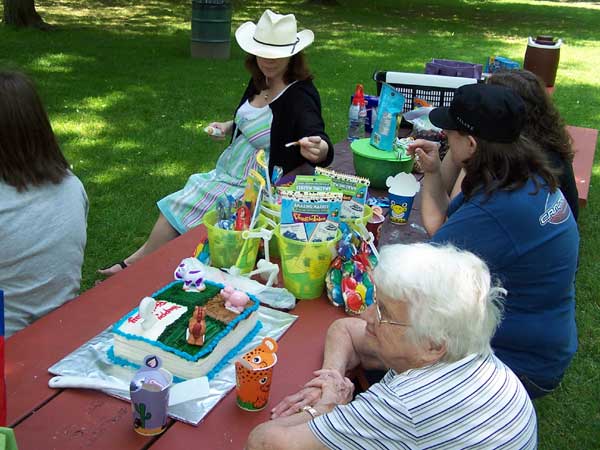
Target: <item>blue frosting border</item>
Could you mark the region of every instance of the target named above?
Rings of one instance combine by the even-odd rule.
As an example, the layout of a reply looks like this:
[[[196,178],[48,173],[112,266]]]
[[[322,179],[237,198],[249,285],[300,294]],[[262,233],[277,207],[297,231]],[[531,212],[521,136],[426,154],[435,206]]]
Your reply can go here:
[[[258,333],[263,327],[262,321],[258,320],[253,329],[234,347],[207,373],[208,380],[212,380],[217,373],[225,366],[229,363],[232,358],[236,357],[238,353],[242,351],[245,346],[251,342]]]
[[[253,302],[252,306],[248,307],[237,317],[233,320],[219,333],[215,336],[207,346],[203,346],[196,354],[192,355],[154,340],[151,340],[143,337],[122,332],[118,329],[128,318],[137,313],[138,309],[137,307],[114,324],[111,331],[128,339],[142,341],[152,346],[157,347],[164,351],[172,353],[188,361],[195,362],[212,351],[218,344],[240,321],[245,319],[251,314],[259,308],[259,301],[254,295],[246,293]],[[152,294],[152,297],[159,295],[168,289],[175,285],[183,285],[183,281],[173,281],[167,285]],[[223,289],[225,285],[206,280],[205,283]]]
[[[249,344],[263,327],[263,323],[259,320],[243,339],[224,356],[206,375],[209,380],[212,380],[216,375],[219,372],[248,344]],[[131,362],[114,354],[114,345],[109,348],[107,352],[108,358],[115,364],[127,367],[127,366],[135,368],[136,370],[140,368],[140,365]],[[185,379],[173,375],[173,381],[177,383],[178,382],[185,381]]]

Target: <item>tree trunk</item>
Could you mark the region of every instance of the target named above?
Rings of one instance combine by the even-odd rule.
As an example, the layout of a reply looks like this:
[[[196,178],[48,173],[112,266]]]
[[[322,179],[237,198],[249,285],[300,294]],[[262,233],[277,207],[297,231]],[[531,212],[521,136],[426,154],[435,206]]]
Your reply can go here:
[[[3,0],[4,10],[4,24],[19,27],[33,27],[45,30],[49,29],[51,27],[44,22],[40,15],[36,12],[34,0]]]

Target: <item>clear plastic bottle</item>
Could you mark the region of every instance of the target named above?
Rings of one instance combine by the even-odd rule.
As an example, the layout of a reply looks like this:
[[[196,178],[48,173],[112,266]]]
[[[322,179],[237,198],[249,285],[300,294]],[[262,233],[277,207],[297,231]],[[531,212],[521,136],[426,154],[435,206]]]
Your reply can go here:
[[[366,103],[364,97],[364,92],[362,84],[357,84],[355,92],[349,111],[349,118],[348,139],[351,141],[365,137],[365,122],[367,114],[366,107]]]

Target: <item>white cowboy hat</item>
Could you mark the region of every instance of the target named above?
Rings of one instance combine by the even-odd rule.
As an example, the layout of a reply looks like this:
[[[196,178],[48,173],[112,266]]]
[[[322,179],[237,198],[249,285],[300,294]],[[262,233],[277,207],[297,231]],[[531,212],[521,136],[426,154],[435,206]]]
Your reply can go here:
[[[274,59],[288,57],[298,53],[311,44],[314,40],[314,33],[310,30],[304,30],[297,32],[296,18],[293,14],[283,15],[275,13],[268,8],[262,15],[256,26],[253,22],[245,22],[236,30],[235,35],[237,42],[243,50],[250,54],[265,58]]]

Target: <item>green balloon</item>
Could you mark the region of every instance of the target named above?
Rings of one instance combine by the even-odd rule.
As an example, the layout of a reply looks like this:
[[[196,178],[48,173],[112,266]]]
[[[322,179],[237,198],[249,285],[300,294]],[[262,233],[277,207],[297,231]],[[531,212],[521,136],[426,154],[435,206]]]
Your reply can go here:
[[[335,284],[340,284],[341,282],[342,277],[341,272],[339,269],[335,269],[331,271],[331,275],[330,277],[331,281]]]
[[[354,272],[354,262],[352,261],[347,261],[343,263],[342,268],[344,273],[349,274],[353,274]]]

